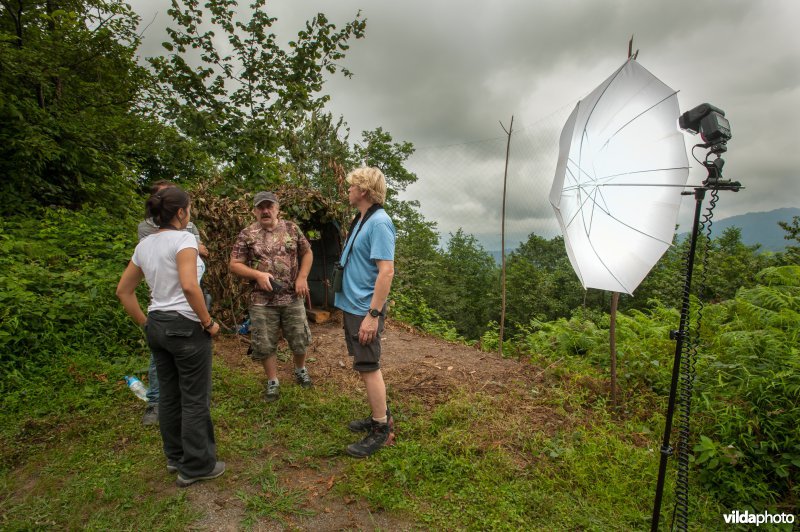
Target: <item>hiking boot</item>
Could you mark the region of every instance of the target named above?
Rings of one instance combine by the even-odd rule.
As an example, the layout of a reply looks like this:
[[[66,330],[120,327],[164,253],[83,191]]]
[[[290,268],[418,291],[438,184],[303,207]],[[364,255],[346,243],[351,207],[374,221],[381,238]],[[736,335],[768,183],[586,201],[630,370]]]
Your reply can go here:
[[[145,412],[142,418],[142,423],[144,426],[157,425],[159,424],[158,416],[158,404],[156,403],[154,404],[148,404],[146,408]]]
[[[173,474],[178,472],[178,462],[173,460],[168,460],[167,463],[167,467],[166,465],[167,472]]]
[[[179,473],[175,484],[179,487],[186,487],[198,481],[214,479],[222,475],[225,471],[225,463],[221,461],[217,461],[212,471],[207,474],[202,476],[186,478]]]
[[[313,384],[309,374],[306,368],[302,368],[301,370],[295,370],[294,374],[297,384],[306,389],[311,388]]]
[[[370,430],[367,436],[359,442],[347,446],[346,453],[351,456],[357,458],[364,458],[371,455],[383,447],[393,445],[394,441],[394,434],[388,423],[378,423],[372,419]]]
[[[279,400],[280,394],[279,383],[274,381],[268,381],[265,387],[264,398],[266,402],[270,403]]]
[[[353,432],[368,432],[372,425],[373,419],[371,415],[364,418],[351,421],[348,425],[349,430]],[[387,416],[387,422],[390,428],[390,432],[394,433],[394,422],[389,409],[387,408],[386,414]]]

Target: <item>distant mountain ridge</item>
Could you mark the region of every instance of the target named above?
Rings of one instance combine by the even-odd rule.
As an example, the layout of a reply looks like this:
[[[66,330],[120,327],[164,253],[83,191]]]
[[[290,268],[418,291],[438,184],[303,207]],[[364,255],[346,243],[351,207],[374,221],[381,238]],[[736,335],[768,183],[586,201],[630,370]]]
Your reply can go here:
[[[713,238],[720,236],[725,229],[732,227],[740,227],[742,234],[742,242],[748,246],[760,244],[762,251],[783,251],[790,242],[784,238],[786,232],[778,225],[778,221],[791,222],[794,216],[800,216],[800,208],[781,208],[770,211],[764,212],[753,212],[717,220],[713,220],[711,234]],[[686,238],[689,232],[684,232],[679,234],[680,239]]]
[[[720,236],[724,230],[730,227],[739,227],[742,231],[742,242],[746,245],[751,246],[757,244],[761,244],[761,251],[770,251],[774,252],[783,251],[790,242],[784,239],[785,231],[777,225],[779,221],[791,222],[794,216],[800,216],[800,208],[792,208],[788,207],[762,212],[753,212],[721,219],[713,219],[712,230],[712,238]],[[494,259],[497,264],[501,264],[501,253],[499,249],[486,250]],[[507,248],[506,253],[506,259],[517,248]],[[682,239],[688,237],[688,232],[681,232],[677,238]]]

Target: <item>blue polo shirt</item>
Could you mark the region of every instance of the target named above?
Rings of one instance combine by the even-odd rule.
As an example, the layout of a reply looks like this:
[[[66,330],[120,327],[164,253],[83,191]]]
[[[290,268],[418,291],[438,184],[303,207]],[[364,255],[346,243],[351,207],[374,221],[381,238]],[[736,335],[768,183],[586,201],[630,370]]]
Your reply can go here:
[[[394,260],[396,233],[392,221],[383,209],[379,209],[370,217],[359,232],[360,220],[353,231],[357,236],[354,241],[348,242],[345,248],[341,262],[345,265],[343,278],[342,291],[335,294],[335,306],[348,313],[359,315],[366,315],[369,311],[378,273],[378,268],[375,261],[382,260]]]

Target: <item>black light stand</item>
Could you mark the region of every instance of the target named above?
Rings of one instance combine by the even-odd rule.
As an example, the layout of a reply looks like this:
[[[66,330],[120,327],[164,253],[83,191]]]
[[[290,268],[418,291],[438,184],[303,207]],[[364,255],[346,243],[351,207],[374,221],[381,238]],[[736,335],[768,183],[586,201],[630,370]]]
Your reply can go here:
[[[695,198],[695,209],[689,250],[687,256],[679,325],[679,330],[670,332],[670,338],[676,341],[676,345],[668,406],[665,422],[665,428],[662,444],[658,478],[651,524],[651,532],[657,532],[668,458],[674,453],[670,441],[678,384],[681,372],[681,360],[689,330],[690,292],[691,288],[696,246],[700,228],[701,206],[707,191],[729,190],[736,192],[742,188],[739,182],[722,179],[722,168],[725,161],[718,155],[726,148],[713,148],[709,154],[714,153],[718,156],[713,162],[708,160],[708,156],[703,164],[708,172],[708,177],[700,187],[696,187],[693,192],[684,192],[683,196],[693,194]],[[681,528],[685,530],[685,519]],[[687,405],[685,413],[689,414]]]

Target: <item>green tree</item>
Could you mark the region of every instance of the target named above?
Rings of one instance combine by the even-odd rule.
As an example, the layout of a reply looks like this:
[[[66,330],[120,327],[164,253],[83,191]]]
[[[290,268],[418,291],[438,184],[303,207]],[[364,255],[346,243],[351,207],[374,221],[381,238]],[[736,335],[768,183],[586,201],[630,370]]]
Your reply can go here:
[[[320,93],[323,86],[325,73],[341,72],[348,77],[352,74],[338,63],[345,55],[351,38],[363,38],[366,23],[359,15],[339,30],[321,13],[315,16],[289,45],[289,51],[282,49],[274,33],[268,33],[275,20],[265,10],[266,0],[254,0],[249,7],[253,14],[247,22],[237,20],[238,3],[233,0],[209,0],[202,8],[198,0],[173,0],[169,13],[176,26],[167,29],[171,39],[163,45],[170,55],[149,59],[165,92],[162,117],[189,138],[196,140],[223,170],[230,180],[240,184],[257,183],[262,186],[281,182],[284,171],[279,162],[281,155],[291,151],[298,129],[308,125],[313,113],[320,112],[329,97]],[[215,43],[224,40],[230,48],[230,53],[221,52]],[[199,65],[191,63],[199,52]]]
[[[672,246],[668,249],[636,289],[633,296],[624,296],[620,298],[620,309],[634,309],[643,310],[652,307],[652,302],[657,301],[670,308],[680,308],[682,292],[684,282],[685,258],[688,252],[690,243],[688,238],[680,239],[675,235]]]
[[[436,278],[440,262],[440,256],[437,248],[439,239],[435,222],[427,221],[417,210],[418,202],[395,202],[388,210],[396,226],[397,240],[395,259],[395,279],[393,285],[393,291],[402,291],[415,290],[428,301],[434,301],[438,288]]]
[[[705,278],[705,287],[701,296],[705,302],[716,302],[733,298],[739,288],[754,286],[757,273],[770,265],[776,260],[769,255],[760,252],[760,245],[748,246],[741,241],[741,229],[733,227],[727,229],[718,237],[706,244],[705,235],[698,238],[692,282],[693,293],[700,291],[700,284]],[[676,242],[663,256],[637,289],[633,298],[626,297],[621,300],[621,309],[642,309],[650,307],[654,299],[674,308],[680,307],[686,272],[686,262],[690,244],[689,238],[684,238],[678,241],[676,235]]]
[[[542,320],[552,320],[569,317],[574,309],[582,305],[587,295],[569,263],[564,244],[563,237],[559,236],[550,240],[531,234],[526,242],[511,254],[507,262],[506,282],[507,286],[507,323],[511,329],[526,325],[533,319]],[[599,304],[602,300],[602,291],[591,291],[592,302]]]
[[[787,245],[786,251],[780,256],[780,261],[785,264],[800,264],[800,216],[794,216],[791,223],[782,221],[777,224],[786,231],[786,235],[784,235],[784,239],[792,241],[796,244],[791,245]]]
[[[126,4],[117,0],[61,1],[2,0],[0,12],[0,174],[3,178],[0,187],[0,210],[5,213],[17,212],[21,205],[79,205],[87,201],[112,201],[133,188],[137,172],[136,159],[130,155],[145,117],[139,111],[142,103],[140,87],[147,84],[148,72],[136,64],[134,53],[140,41],[135,31],[139,20]]]
[[[466,234],[460,229],[454,234],[450,234],[450,238],[439,260],[437,272],[426,289],[426,298],[429,305],[444,319],[454,323],[456,330],[462,335],[470,339],[477,339],[484,333],[489,322],[499,320],[500,311],[499,270],[490,254],[486,252],[474,236]]]
[[[357,165],[357,160],[349,140],[349,130],[343,118],[335,120],[330,113],[314,112],[304,120],[300,127],[286,133],[283,141],[287,156],[293,170],[292,180],[302,184],[313,186],[328,196],[344,198],[346,191],[344,177],[349,170]]]
[[[756,283],[756,277],[759,272],[770,265],[771,260],[767,255],[760,253],[760,245],[747,246],[741,240],[742,230],[737,227],[731,227],[724,230],[722,234],[713,240],[708,253],[708,260],[700,264],[700,272],[706,267],[706,292],[700,295],[706,299],[717,302],[733,298],[740,287],[753,287]]]
[[[355,156],[367,166],[379,167],[386,177],[388,190],[387,195],[387,203],[393,201],[396,192],[404,191],[408,185],[417,181],[417,176],[405,168],[405,162],[414,152],[413,144],[409,142],[394,142],[391,134],[379,127],[373,131],[363,131],[362,136],[362,144],[355,146]]]

